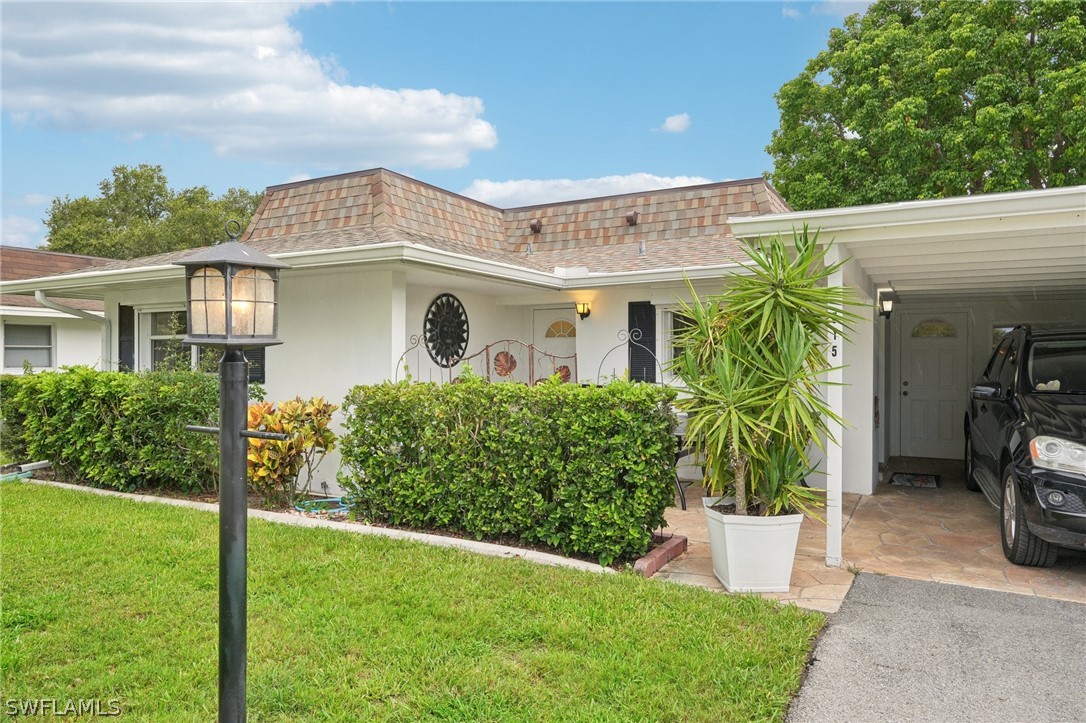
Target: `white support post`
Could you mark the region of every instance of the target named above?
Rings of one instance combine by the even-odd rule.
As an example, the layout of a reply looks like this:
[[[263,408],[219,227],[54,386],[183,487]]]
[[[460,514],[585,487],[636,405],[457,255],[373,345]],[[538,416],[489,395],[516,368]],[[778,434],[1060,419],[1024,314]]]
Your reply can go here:
[[[831,420],[828,425],[829,437],[826,452],[826,566],[831,567],[840,567],[842,563],[842,521],[843,451],[841,445],[844,433],[843,424]],[[826,400],[831,410],[840,417],[844,417],[844,351],[846,346],[839,332],[834,335],[825,353],[831,370],[827,375]],[[828,279],[828,286],[844,286],[843,269],[838,269]],[[840,258],[840,248],[836,246],[830,248],[825,260],[827,264],[837,263]]]

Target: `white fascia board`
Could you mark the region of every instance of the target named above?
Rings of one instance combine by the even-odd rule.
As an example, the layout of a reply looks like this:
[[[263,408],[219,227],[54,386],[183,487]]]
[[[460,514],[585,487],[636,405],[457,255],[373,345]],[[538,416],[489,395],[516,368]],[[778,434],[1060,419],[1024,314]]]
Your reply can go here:
[[[62,292],[66,290],[77,290],[104,283],[113,284],[139,283],[174,278],[182,278],[184,273],[182,267],[171,265],[157,265],[109,271],[93,271],[79,272],[56,277],[44,277],[36,279],[25,279],[0,282],[0,293],[31,294],[38,290],[50,292]],[[103,298],[99,295],[91,298]],[[65,296],[61,293],[56,295]]]
[[[729,273],[744,273],[743,265],[735,263],[708,266],[615,272],[568,275],[572,268],[547,272],[451,252],[420,245],[393,242],[355,247],[303,251],[272,254],[273,258],[289,264],[291,268],[300,269],[382,262],[406,263],[530,285],[550,290],[571,290],[609,286],[680,282],[687,280],[714,279]],[[109,271],[90,271],[71,274],[62,277],[20,280],[0,283],[2,293],[30,293],[40,289],[63,297],[63,291],[83,289],[89,286],[122,285],[183,278],[183,267],[171,264]]]
[[[1016,216],[1052,216],[1056,214],[1082,212],[1086,209],[1086,185],[1080,186],[913,201],[728,218],[736,238],[752,238],[792,232],[806,224],[827,232],[865,229],[875,227],[934,224],[949,221],[978,221]]]
[[[408,263],[492,278],[500,280],[520,282],[552,289],[562,288],[562,281],[556,275],[514,265],[436,249],[422,245],[398,242],[387,243],[337,249],[293,252],[273,255],[277,259],[283,261],[298,269],[325,266],[363,263],[392,262]]]
[[[710,279],[715,280],[727,275],[751,273],[741,264],[733,263],[716,266],[677,268],[654,270],[643,270],[626,272],[590,273],[585,276],[566,278],[564,288],[570,290],[588,289],[609,286],[668,283]]]
[[[78,319],[76,317],[53,310],[40,307],[6,306],[0,306],[0,316],[5,320],[17,318],[51,318]],[[94,311],[86,312],[104,318],[104,312]]]
[[[335,265],[388,262],[410,263],[509,281],[514,281],[552,289],[562,288],[562,280],[554,274],[412,244],[392,242],[388,243],[344,248],[303,251],[274,254],[270,256],[298,269]],[[183,278],[184,270],[180,266],[169,264],[108,271],[87,271],[56,277],[0,282],[0,293],[29,293],[40,290],[63,296],[63,291],[83,289],[89,286],[140,284],[157,281]]]

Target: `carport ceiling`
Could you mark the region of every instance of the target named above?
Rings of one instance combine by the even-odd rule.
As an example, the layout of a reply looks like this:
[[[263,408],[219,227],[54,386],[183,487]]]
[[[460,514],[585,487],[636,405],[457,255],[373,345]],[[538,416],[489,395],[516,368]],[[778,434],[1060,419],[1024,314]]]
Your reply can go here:
[[[900,295],[1049,295],[1063,293],[1082,294],[1086,286],[1086,186],[1073,187],[790,213],[730,219],[734,233],[742,239],[787,234],[805,224],[820,231],[823,238],[832,238],[859,264],[875,288],[891,284]]]

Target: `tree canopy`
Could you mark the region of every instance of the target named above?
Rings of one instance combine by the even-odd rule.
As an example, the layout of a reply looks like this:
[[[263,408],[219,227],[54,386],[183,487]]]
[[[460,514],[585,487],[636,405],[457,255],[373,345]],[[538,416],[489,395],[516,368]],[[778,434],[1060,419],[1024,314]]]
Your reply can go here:
[[[264,195],[233,187],[217,198],[203,185],[176,191],[171,189],[161,166],[142,164],[135,167],[120,165],[112,168],[112,177],[99,182],[99,197],[54,198],[44,222],[48,229],[46,248],[52,251],[124,259],[209,245],[225,238],[225,223],[233,218],[246,227]]]
[[[880,0],[831,31],[827,48],[810,61],[799,76],[783,85],[776,96],[782,119],[766,150],[775,158],[770,180],[796,210],[1072,185],[1086,183],[1086,0],[983,0]]]

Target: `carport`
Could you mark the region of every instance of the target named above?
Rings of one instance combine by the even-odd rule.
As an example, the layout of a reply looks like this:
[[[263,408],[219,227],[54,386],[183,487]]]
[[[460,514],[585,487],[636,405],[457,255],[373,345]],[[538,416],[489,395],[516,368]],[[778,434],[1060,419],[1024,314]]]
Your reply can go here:
[[[851,426],[834,432],[840,444],[831,446],[824,464],[827,501],[826,565],[841,565],[841,492],[871,495],[877,482],[879,465],[898,455],[937,459],[961,459],[964,442],[962,425],[969,385],[988,356],[1001,329],[1020,323],[1086,327],[1086,186],[1070,187],[743,217],[728,220],[737,238],[752,240],[781,234],[786,237],[806,224],[826,241],[834,240],[834,257],[849,259],[832,281],[853,288],[860,301],[869,304],[868,323],[860,323],[849,341],[832,345],[828,353],[839,368],[828,380],[845,386],[827,386],[828,401]],[[874,308],[881,290],[891,290],[897,297],[890,318],[880,317]]]

